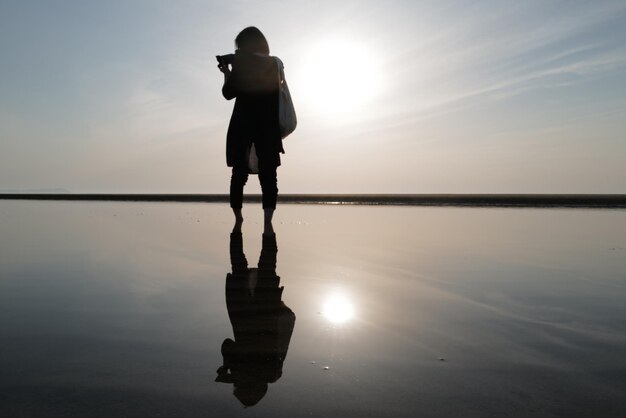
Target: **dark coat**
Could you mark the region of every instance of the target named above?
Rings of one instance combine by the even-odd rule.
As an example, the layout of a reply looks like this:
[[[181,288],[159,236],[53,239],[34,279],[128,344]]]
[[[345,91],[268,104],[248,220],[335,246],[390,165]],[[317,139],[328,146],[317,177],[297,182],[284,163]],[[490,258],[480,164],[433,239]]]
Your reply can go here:
[[[228,166],[247,166],[246,155],[246,149],[250,143],[254,142],[260,164],[262,159],[267,164],[280,165],[280,153],[284,153],[278,121],[278,88],[279,72],[276,60],[272,57],[237,51],[232,66],[232,72],[222,88],[223,95],[227,100],[236,99],[227,134],[226,154]]]

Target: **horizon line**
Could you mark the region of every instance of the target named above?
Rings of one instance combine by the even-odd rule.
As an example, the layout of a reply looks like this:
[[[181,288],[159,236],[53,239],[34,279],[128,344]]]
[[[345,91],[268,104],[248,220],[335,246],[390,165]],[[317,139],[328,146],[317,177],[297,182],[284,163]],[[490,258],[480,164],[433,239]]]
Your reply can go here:
[[[317,193],[313,194],[283,194],[278,196],[278,202],[285,204],[357,205],[429,206],[498,207],[567,207],[590,208],[626,208],[626,194],[564,194],[542,193],[482,193],[456,194],[452,193],[404,194],[384,194],[380,193],[364,194],[343,194],[339,193],[327,194]],[[173,193],[0,193],[0,200],[43,200],[76,201],[183,202],[214,203],[229,203],[229,194]],[[260,203],[262,194],[246,194],[243,200],[248,203]]]

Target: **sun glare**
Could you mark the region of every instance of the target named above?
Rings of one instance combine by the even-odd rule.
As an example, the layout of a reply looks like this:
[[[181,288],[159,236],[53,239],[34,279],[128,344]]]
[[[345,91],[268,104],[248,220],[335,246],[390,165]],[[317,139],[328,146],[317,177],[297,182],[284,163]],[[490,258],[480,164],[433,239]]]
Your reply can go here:
[[[354,317],[354,307],[350,300],[342,294],[338,293],[334,293],[327,298],[324,304],[322,311],[323,316],[333,324],[342,324],[350,320]]]
[[[377,66],[377,61],[368,48],[363,44],[346,40],[335,39],[322,42],[309,49],[303,63],[303,72],[302,85],[303,93],[308,105],[321,114],[356,113],[379,92],[381,79]]]

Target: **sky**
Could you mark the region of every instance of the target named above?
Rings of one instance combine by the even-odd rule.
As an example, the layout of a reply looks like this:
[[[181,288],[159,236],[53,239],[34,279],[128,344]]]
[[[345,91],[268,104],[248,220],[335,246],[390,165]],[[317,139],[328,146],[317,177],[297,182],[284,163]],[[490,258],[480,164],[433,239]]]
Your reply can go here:
[[[215,56],[233,52],[236,33],[250,25],[258,26],[267,37],[272,54],[281,57],[298,116],[298,129],[284,141],[285,151],[278,173],[280,193],[626,193],[626,3],[622,0],[429,1],[341,0],[300,1],[84,0],[0,0],[0,190],[62,188],[77,193],[228,193],[230,171],[225,162],[225,137],[234,101],[227,101],[221,96],[222,74],[217,70]],[[257,179],[251,177],[246,192],[260,193]]]

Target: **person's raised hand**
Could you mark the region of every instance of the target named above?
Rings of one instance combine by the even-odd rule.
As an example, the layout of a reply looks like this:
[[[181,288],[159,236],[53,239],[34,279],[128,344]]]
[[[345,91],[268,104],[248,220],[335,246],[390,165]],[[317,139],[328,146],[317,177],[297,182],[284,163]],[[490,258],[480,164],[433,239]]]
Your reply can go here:
[[[220,71],[226,75],[230,75],[231,71],[228,64],[218,64],[217,66]]]

